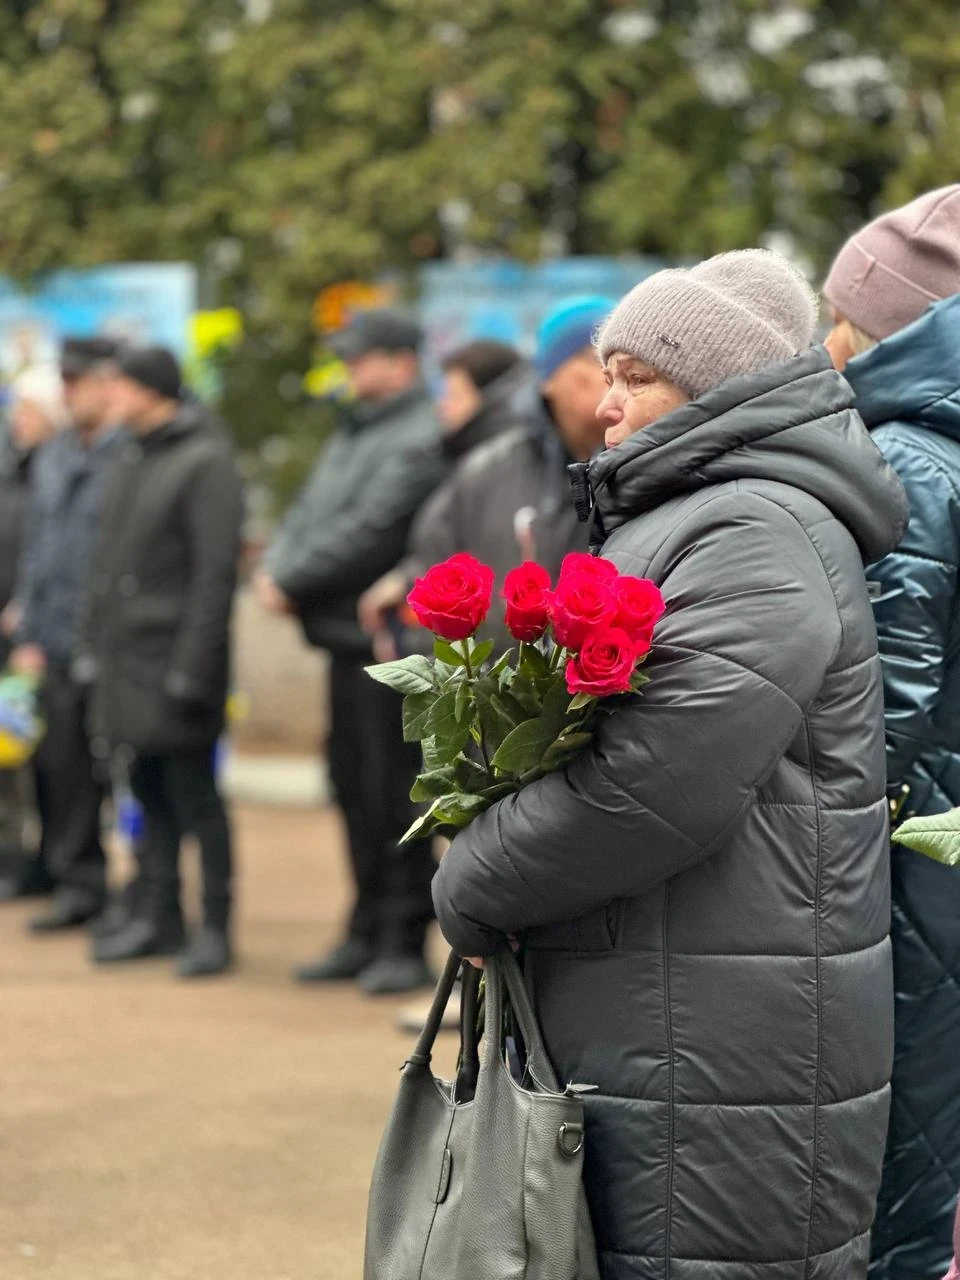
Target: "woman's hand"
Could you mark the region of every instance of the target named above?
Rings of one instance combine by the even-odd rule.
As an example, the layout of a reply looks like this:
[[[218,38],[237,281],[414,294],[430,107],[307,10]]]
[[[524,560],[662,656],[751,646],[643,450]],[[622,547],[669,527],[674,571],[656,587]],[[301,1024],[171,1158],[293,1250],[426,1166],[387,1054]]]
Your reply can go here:
[[[465,962],[479,970],[483,970],[485,965],[484,957],[465,957]],[[520,942],[518,937],[514,935],[508,935],[507,940],[514,954],[520,950]]]

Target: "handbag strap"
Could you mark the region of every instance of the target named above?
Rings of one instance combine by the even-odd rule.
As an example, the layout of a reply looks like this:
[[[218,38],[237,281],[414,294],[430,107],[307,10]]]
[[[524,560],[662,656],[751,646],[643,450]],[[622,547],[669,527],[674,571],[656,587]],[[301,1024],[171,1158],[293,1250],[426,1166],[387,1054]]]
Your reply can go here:
[[[413,1053],[407,1059],[405,1065],[429,1066],[432,1056],[432,1050],[441,1026],[443,1016],[461,968],[461,959],[455,953],[451,952],[435,992],[434,999]]]
[[[460,1026],[461,1045],[455,1091],[456,1102],[471,1101],[475,1095],[480,1070],[479,1047],[479,994],[482,975],[480,971],[465,963],[461,977],[461,993]]]
[[[488,1068],[498,1060],[503,1060],[505,1052],[503,1037],[505,1003],[509,1004],[526,1047],[528,1069],[536,1084],[545,1091],[558,1092],[559,1088],[556,1077],[548,1057],[534,1009],[516,958],[508,945],[504,944],[486,960],[486,1021],[484,1064]]]

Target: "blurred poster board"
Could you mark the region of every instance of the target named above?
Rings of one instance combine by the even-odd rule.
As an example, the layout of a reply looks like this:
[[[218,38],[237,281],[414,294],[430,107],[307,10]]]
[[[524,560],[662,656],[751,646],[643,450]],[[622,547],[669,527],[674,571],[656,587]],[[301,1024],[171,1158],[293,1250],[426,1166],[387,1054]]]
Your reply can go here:
[[[99,335],[168,346],[182,357],[187,355],[190,317],[196,308],[197,282],[195,267],[182,263],[112,265],[85,270],[64,270],[43,275],[30,290],[0,276],[0,377],[9,378],[27,366],[56,359],[60,341],[65,335],[83,337]]]
[[[586,256],[554,259],[530,264],[505,259],[471,263],[435,262],[420,267],[420,314],[426,330],[428,367],[433,371],[446,354],[464,343],[478,338],[493,339],[514,345],[527,355],[533,354],[537,329],[547,313],[559,303],[574,296],[603,295],[618,300],[640,281],[668,264],[657,259],[635,256],[621,258]]]

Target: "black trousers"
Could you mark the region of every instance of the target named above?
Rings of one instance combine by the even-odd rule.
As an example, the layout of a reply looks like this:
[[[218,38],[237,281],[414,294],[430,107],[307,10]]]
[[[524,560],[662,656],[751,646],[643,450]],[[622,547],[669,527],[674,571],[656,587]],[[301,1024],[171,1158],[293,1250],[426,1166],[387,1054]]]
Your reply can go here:
[[[35,757],[36,796],[41,823],[41,857],[58,889],[69,891],[95,905],[104,899],[106,884],[106,863],[101,840],[101,809],[106,786],[95,770],[86,728],[87,690],[73,681],[65,668],[51,663],[42,694],[47,733]]]
[[[144,811],[144,830],[138,849],[140,886],[137,897],[143,911],[163,925],[180,919],[180,889],[179,858],[182,839],[189,834],[197,840],[200,850],[205,924],[226,929],[231,910],[233,865],[231,827],[217,786],[214,768],[214,747],[204,750],[138,758],[131,772],[130,788]]]
[[[430,884],[436,868],[430,840],[399,846],[398,841],[416,815],[408,794],[420,766],[420,748],[403,742],[400,696],[366,675],[363,662],[334,657],[331,666],[331,734],[329,746],[331,777],[346,825],[356,896],[348,933],[384,952],[419,952],[423,949],[427,927],[433,918]]]

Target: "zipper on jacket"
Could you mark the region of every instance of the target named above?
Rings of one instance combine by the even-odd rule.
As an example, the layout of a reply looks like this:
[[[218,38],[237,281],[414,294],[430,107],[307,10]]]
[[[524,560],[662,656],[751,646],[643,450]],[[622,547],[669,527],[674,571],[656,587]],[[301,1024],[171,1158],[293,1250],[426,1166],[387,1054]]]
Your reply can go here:
[[[596,501],[596,497],[589,478],[589,463],[578,462],[567,465],[568,476],[573,492],[575,509],[580,522],[589,524],[589,540],[591,553],[598,554],[607,537]]]

